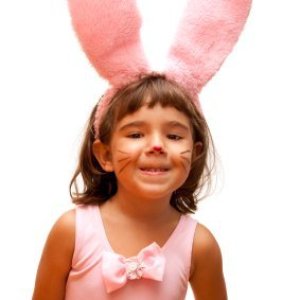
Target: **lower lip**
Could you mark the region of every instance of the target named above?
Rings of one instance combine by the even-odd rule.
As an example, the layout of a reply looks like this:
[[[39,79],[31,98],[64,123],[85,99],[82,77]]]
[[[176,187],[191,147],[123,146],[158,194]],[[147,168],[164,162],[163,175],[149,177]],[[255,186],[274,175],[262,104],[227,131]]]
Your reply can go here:
[[[144,170],[140,169],[140,170],[143,175],[154,176],[159,176],[167,174],[168,171],[167,170],[163,171],[154,171]]]

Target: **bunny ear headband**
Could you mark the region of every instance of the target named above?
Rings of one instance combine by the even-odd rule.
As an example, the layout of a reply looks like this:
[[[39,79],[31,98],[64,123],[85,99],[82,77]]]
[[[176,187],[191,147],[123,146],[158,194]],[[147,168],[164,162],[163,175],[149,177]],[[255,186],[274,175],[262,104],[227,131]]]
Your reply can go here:
[[[143,74],[148,74],[152,73],[142,47],[140,35],[141,17],[135,0],[68,0],[74,28],[81,43],[82,47],[90,61],[101,76],[108,80],[111,86],[99,103],[95,117],[95,137],[99,138],[99,127],[103,113],[109,102],[116,91],[139,78]],[[188,0],[187,5],[173,44],[170,49],[167,61],[167,66],[164,73],[167,79],[175,81],[190,94],[198,107],[198,94],[204,86],[218,70],[227,56],[231,51],[241,32],[248,16],[252,0]]]

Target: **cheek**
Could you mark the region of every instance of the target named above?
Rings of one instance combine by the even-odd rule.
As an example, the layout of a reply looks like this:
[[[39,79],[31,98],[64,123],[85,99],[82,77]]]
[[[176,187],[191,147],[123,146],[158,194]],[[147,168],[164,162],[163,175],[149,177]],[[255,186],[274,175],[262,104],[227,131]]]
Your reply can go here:
[[[171,151],[171,156],[176,164],[178,164],[185,169],[186,172],[189,172],[191,166],[192,158],[192,146],[187,144],[183,147],[178,147],[178,149],[177,150],[175,146]]]
[[[119,142],[115,147],[115,150],[119,152],[126,152],[127,154],[134,155],[134,154],[139,152],[140,151],[144,148],[141,143],[137,141],[131,142],[125,139],[120,141]]]
[[[123,162],[134,159],[141,151],[144,148],[138,143],[127,142],[129,141],[125,139],[120,139],[117,143],[113,143],[112,146],[113,152],[112,150],[113,156],[113,160],[116,162]]]
[[[184,155],[186,156],[181,156],[180,159],[180,163],[182,167],[182,169],[184,169],[187,176],[189,174],[191,167],[191,156]]]

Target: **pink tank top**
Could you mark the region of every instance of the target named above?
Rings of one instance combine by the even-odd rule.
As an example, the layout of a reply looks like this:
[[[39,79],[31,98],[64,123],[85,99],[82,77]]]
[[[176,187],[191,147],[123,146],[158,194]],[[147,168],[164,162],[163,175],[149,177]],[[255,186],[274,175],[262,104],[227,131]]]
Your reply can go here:
[[[105,232],[99,209],[97,205],[76,206],[76,228],[75,247],[72,264],[72,268],[69,275],[66,288],[66,300],[151,300],[155,299],[160,300],[183,300],[186,294],[189,280],[193,240],[197,222],[189,216],[182,215],[177,226],[163,247],[160,247],[154,243],[141,250],[137,257],[126,259],[114,252],[110,245]],[[109,279],[107,274],[115,276]],[[107,291],[113,287],[114,291]],[[111,282],[107,285],[108,279]]]

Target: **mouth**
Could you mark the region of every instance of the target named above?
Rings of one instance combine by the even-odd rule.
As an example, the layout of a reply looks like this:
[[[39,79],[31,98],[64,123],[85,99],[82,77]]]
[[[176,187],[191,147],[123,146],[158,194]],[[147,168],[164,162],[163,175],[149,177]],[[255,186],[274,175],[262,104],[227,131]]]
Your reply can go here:
[[[160,175],[164,174],[170,170],[166,168],[140,168],[140,169],[143,174],[152,175]]]

